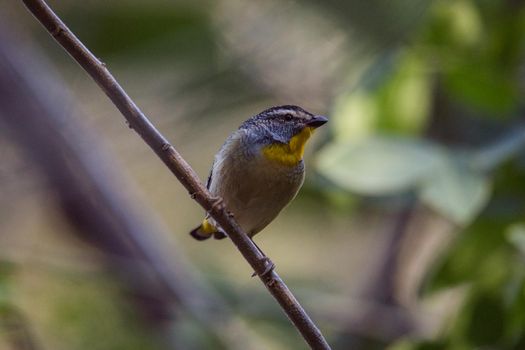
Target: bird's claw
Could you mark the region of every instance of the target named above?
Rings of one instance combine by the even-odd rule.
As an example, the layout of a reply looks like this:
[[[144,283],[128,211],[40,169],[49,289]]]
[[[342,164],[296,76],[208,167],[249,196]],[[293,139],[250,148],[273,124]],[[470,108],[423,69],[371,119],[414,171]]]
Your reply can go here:
[[[218,196],[213,198],[212,206],[210,211],[214,212],[215,211],[220,211],[224,209],[224,202],[222,198]]]

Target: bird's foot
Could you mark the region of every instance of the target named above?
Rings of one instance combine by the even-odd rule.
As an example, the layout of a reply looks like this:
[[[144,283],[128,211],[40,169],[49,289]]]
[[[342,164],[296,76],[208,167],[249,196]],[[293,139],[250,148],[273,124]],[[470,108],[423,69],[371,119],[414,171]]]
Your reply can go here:
[[[225,206],[222,197],[217,196],[212,199],[213,200],[212,204],[211,209],[210,211],[214,212],[223,210]]]
[[[275,266],[275,264],[267,257],[263,257],[260,261],[261,263],[265,265],[265,270],[260,274],[256,273],[258,272],[252,272],[254,273],[250,276],[253,277],[254,277],[258,275],[261,277],[262,277],[274,270]]]

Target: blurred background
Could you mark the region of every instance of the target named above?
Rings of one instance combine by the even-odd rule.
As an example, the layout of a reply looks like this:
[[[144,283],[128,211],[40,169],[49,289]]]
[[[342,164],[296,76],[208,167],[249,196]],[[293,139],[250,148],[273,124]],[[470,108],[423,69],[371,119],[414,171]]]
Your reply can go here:
[[[294,202],[255,240],[277,266],[277,270],[321,329],[334,349],[525,349],[525,127],[523,95],[525,88],[525,2],[520,0],[262,1],[108,1],[92,0],[82,2],[50,1],[50,5],[93,53],[102,60],[148,117],[205,180],[214,155],[228,134],[247,118],[268,107],[281,104],[297,104],[314,113],[327,115],[331,122],[317,132],[306,151],[307,182]],[[187,233],[202,220],[202,210],[141,139],[127,127],[121,115],[100,90],[40,26],[19,1],[3,1],[0,10],[0,349],[301,349],[307,347],[262,284],[250,275],[252,271],[229,240],[196,242]]]

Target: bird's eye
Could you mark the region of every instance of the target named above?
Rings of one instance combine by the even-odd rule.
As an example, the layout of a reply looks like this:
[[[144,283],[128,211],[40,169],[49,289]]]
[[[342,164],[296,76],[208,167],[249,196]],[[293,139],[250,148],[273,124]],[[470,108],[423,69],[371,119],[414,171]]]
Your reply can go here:
[[[289,121],[291,121],[293,118],[294,117],[290,114],[285,114],[284,116],[284,120]]]

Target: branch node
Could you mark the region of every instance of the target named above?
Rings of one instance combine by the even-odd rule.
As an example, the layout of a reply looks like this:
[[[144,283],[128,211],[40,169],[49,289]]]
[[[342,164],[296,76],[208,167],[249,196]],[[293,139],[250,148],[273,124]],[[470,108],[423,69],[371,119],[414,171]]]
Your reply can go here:
[[[161,148],[162,151],[165,152],[167,151],[172,147],[170,143],[164,143]]]
[[[64,30],[61,25],[57,25],[51,32],[51,35],[55,38],[57,38]]]
[[[266,283],[266,284],[268,287],[272,287],[276,282],[276,281],[273,277],[269,279]]]
[[[260,273],[257,271],[254,272],[251,277],[254,277],[258,275],[259,277],[263,277],[270,273],[275,269],[275,264],[266,256],[259,260],[261,267],[256,270],[264,269],[262,273]]]

